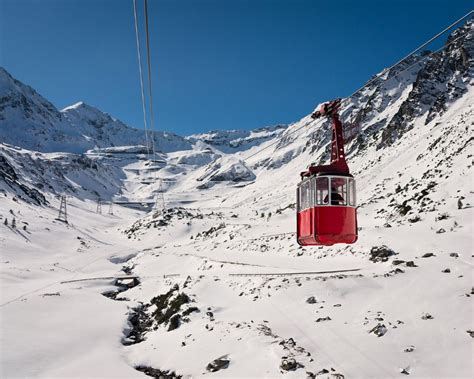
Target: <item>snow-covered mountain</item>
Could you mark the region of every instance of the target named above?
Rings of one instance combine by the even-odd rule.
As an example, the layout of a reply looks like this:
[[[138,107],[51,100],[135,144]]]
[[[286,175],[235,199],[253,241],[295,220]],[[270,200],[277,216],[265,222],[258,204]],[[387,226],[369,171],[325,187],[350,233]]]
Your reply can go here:
[[[259,145],[264,142],[279,136],[287,127],[287,125],[275,125],[277,126],[259,128],[251,131],[245,130],[222,130],[212,131],[207,133],[195,134],[188,137],[191,142],[196,142],[201,141],[209,145],[214,147],[223,152],[229,153],[247,149]]]
[[[310,162],[324,163],[329,159],[330,121],[311,119],[309,115],[291,125],[248,131],[218,131],[174,139],[173,145],[151,158],[126,126],[123,139],[113,140],[108,131],[119,137],[122,124],[93,108],[81,104],[59,111],[32,90],[3,73],[20,91],[0,102],[1,139],[21,147],[3,144],[0,150],[1,287],[2,338],[9,347],[0,356],[1,375],[7,377],[161,377],[254,377],[381,378],[409,376],[422,378],[473,377],[472,265],[474,191],[472,187],[474,106],[474,24],[472,20],[451,34],[443,50],[433,54],[425,52],[374,76],[355,97],[343,99],[341,117],[346,125],[355,125],[355,134],[346,145],[349,166],[357,182],[359,239],[354,245],[302,249],[295,241],[295,188],[300,173]],[[85,144],[74,153],[40,153],[32,150],[42,130],[48,139],[44,149],[62,146],[60,136]],[[152,204],[164,188],[165,210],[144,213],[120,205]],[[56,220],[59,193],[69,194],[69,225]],[[97,198],[115,202],[113,214],[96,213]],[[33,131],[8,135],[4,125],[29,125]]]
[[[15,79],[4,69],[0,67],[0,137],[2,142],[40,152],[60,152],[83,153],[89,149],[115,146],[132,145],[146,145],[144,131],[131,128],[118,120],[92,106],[79,102],[60,111],[32,88]],[[189,149],[191,145],[183,138],[169,132],[155,132],[150,134],[150,141],[153,134],[156,150],[166,152]]]

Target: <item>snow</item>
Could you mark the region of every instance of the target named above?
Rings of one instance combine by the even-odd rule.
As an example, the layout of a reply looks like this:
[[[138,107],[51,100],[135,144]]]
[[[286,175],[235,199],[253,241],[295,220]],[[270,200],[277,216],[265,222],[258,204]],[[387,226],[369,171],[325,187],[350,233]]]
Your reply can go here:
[[[456,97],[448,91],[442,109],[427,103],[423,113],[402,113],[403,108],[417,106],[417,91],[429,85],[417,79],[421,64],[384,83],[383,77],[397,74],[387,71],[366,87],[357,99],[345,99],[341,111],[344,120],[360,119],[361,135],[347,144],[348,163],[357,182],[359,237],[357,244],[301,248],[295,241],[295,185],[308,163],[327,160],[330,137],[328,121],[312,121],[308,116],[286,127],[264,128],[254,131],[209,132],[176,140],[176,146],[149,158],[145,147],[125,134],[127,143],[102,145],[79,152],[39,152],[31,150],[34,139],[21,141],[20,147],[0,144],[0,334],[0,377],[148,377],[134,368],[144,366],[189,377],[305,377],[307,372],[325,377],[387,378],[409,376],[419,378],[473,377],[472,344],[473,319],[473,227],[472,150],[474,115],[474,90],[467,80]],[[191,299],[171,314],[178,319],[178,328],[168,331],[171,321],[158,323],[156,297],[167,293],[178,284],[173,296],[183,292]],[[166,210],[142,211],[158,196],[161,182],[165,190]],[[370,260],[372,248],[385,245],[396,254],[376,263]],[[67,193],[69,224],[57,220],[59,197]],[[438,92],[464,73],[447,70],[440,77]],[[230,361],[228,367],[211,374],[205,367],[220,356]],[[138,277],[139,285],[122,288],[113,278],[128,275]],[[397,120],[391,141],[384,140],[384,132]],[[295,360],[295,370],[282,370],[282,362]],[[81,103],[61,112],[73,112],[86,106]],[[98,197],[103,200],[102,215],[96,212]],[[200,311],[183,314],[193,306]],[[137,329],[136,314],[143,320]],[[102,114],[92,120],[110,119]],[[113,215],[106,211],[113,201]],[[27,95],[38,100],[31,88]],[[135,344],[137,332],[143,340]],[[430,111],[434,118],[426,123]],[[423,100],[437,101],[426,95]]]

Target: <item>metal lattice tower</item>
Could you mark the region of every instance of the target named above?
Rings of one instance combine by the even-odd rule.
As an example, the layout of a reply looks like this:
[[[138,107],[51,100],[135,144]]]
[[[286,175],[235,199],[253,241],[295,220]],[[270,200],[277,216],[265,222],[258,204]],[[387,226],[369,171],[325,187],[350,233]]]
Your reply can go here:
[[[102,214],[102,202],[100,198],[97,200],[97,204],[96,213],[101,214]]]
[[[165,210],[165,206],[164,191],[162,179],[160,177],[159,182],[159,188],[155,197],[155,202],[153,210],[156,211],[162,212]]]
[[[68,223],[67,216],[67,208],[66,195],[61,195],[60,201],[61,199],[61,201],[58,215],[57,220],[62,221],[66,223]]]
[[[114,214],[113,211],[113,202],[110,202],[108,212],[109,215],[113,215]]]

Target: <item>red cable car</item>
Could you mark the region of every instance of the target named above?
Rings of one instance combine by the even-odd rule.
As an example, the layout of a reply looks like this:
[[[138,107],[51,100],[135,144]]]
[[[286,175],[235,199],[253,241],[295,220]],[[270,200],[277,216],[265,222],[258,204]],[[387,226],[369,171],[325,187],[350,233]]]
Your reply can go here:
[[[350,173],[345,158],[343,143],[343,134],[342,125],[339,119],[338,110],[342,100],[338,99],[322,105],[320,109],[311,115],[313,119],[321,117],[332,117],[332,125],[331,163],[327,165],[310,165],[306,171],[301,173],[301,181],[298,185],[297,192],[297,240],[299,244],[304,246],[313,245],[323,245],[330,246],[337,243],[351,244],[357,241],[357,225],[355,181]]]

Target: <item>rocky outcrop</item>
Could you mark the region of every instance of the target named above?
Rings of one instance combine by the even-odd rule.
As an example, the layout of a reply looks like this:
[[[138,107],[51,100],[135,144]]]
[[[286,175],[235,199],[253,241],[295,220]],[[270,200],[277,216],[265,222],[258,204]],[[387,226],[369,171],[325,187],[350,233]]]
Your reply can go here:
[[[426,114],[425,124],[429,123],[437,116],[445,112],[449,104],[463,95],[472,83],[474,68],[474,21],[471,20],[462,27],[456,30],[451,34],[446,42],[444,49],[431,55],[418,73],[412,89],[408,97],[401,105],[399,109],[382,132],[379,148],[391,144],[412,127],[415,118]]]

